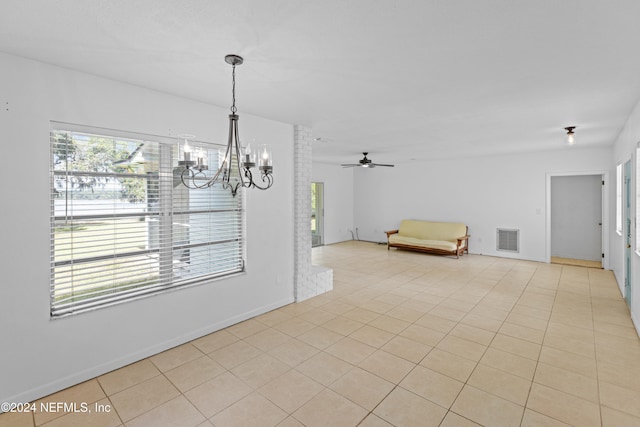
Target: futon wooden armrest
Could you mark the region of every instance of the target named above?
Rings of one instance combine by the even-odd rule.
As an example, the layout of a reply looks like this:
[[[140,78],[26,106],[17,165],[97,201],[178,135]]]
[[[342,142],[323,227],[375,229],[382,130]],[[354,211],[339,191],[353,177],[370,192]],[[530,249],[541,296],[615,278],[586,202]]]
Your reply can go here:
[[[385,231],[385,232],[387,236],[388,237],[393,234],[396,234],[400,231],[398,230],[391,230],[389,231]]]
[[[458,257],[460,253],[459,251],[461,250],[463,254],[465,251],[469,254],[469,245],[468,241],[470,237],[471,236],[467,234],[467,235],[457,238],[457,245],[458,249],[456,252]],[[462,243],[464,240],[465,244],[464,247],[461,248]]]

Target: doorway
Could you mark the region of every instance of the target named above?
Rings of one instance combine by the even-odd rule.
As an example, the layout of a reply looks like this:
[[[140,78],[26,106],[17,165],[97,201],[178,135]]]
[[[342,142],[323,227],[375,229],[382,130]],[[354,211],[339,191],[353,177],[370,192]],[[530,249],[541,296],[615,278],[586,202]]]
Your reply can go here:
[[[602,260],[604,256],[603,245],[603,186],[604,182],[602,173],[591,175],[576,175],[552,176],[550,182],[550,261],[553,263],[575,265],[598,268],[602,268]]]
[[[631,308],[631,280],[632,236],[632,225],[631,202],[632,193],[631,190],[631,176],[632,172],[631,163],[631,159],[624,164],[624,182],[623,186],[624,190],[624,206],[623,210],[624,214],[624,240],[625,244],[624,255],[625,270],[624,291],[624,295],[627,305]]]
[[[319,182],[311,182],[311,225],[312,247],[320,246],[324,244],[324,184]]]

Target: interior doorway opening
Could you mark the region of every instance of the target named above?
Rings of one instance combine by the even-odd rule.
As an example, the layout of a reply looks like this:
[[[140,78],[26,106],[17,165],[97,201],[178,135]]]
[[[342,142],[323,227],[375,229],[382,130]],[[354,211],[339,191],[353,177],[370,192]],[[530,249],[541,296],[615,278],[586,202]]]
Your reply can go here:
[[[566,175],[550,177],[550,215],[549,228],[550,262],[561,264],[576,265],[597,268],[602,268],[605,254],[603,240],[603,226],[605,213],[603,208],[604,192],[604,174],[583,174],[581,175]]]
[[[324,184],[320,182],[311,182],[311,225],[312,247],[320,246],[324,244]]]

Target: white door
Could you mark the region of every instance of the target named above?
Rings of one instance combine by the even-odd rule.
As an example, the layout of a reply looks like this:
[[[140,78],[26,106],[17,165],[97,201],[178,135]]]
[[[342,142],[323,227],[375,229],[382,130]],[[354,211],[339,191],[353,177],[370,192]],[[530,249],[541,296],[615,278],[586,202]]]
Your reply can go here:
[[[551,176],[551,256],[594,261],[602,261],[602,175],[579,175],[575,176]]]

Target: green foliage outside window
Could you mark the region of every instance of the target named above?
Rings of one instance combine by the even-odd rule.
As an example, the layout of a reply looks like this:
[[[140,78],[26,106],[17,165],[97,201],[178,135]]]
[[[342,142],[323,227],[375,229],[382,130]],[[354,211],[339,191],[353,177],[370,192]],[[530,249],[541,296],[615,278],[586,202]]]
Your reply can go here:
[[[64,132],[54,134],[56,139],[53,150],[55,169],[60,170],[81,171],[107,174],[114,173],[140,173],[141,165],[129,161],[144,144],[139,141],[123,141],[112,138],[92,136],[87,139],[75,139],[71,133]],[[126,200],[132,203],[146,202],[146,190],[144,180],[132,178],[96,176],[67,176],[67,191],[74,191],[73,198],[94,200],[99,198],[120,199]],[[117,182],[121,185],[119,190],[95,192],[99,187],[104,191],[108,184],[113,184]],[[56,191],[64,191],[65,185],[61,182],[56,187]]]

